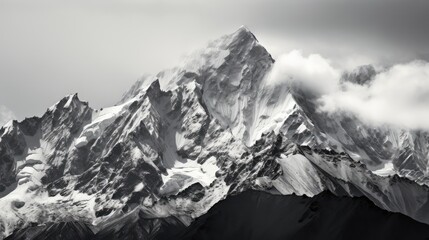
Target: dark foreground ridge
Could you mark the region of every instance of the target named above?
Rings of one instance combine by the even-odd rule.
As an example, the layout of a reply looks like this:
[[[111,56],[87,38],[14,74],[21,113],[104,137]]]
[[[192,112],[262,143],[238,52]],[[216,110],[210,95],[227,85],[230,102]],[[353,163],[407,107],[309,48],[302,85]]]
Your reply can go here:
[[[255,239],[268,239],[272,240],[289,239],[299,240],[310,239],[348,240],[353,239],[391,239],[429,239],[429,226],[414,220],[402,214],[389,212],[376,207],[372,202],[365,198],[338,197],[328,192],[324,192],[312,198],[292,195],[288,196],[272,195],[264,192],[248,191],[230,198],[217,204],[206,214],[198,219],[189,226],[181,239]]]
[[[145,219],[139,214],[134,215],[136,219],[126,219],[107,225],[95,235],[86,225],[74,222],[70,223],[56,223],[43,228],[35,227],[19,230],[7,239],[29,239],[33,240],[70,239],[175,239],[188,240],[192,239],[205,240],[252,239],[256,240],[263,239],[275,240],[279,239],[327,239],[331,240],[348,239],[429,239],[429,226],[398,213],[392,213],[381,209],[365,198],[338,197],[328,192],[324,192],[312,198],[292,195],[287,196],[277,195],[256,191],[247,191],[220,202],[210,209],[208,213],[195,220],[190,226],[186,228],[173,218],[151,220]]]

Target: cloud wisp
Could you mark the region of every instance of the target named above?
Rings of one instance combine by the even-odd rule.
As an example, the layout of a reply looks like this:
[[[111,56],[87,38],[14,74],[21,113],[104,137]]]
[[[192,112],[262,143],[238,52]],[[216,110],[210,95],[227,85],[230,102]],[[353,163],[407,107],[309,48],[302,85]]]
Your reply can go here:
[[[16,117],[16,116],[10,109],[3,105],[0,105],[0,128],[4,125],[9,121],[17,118]]]

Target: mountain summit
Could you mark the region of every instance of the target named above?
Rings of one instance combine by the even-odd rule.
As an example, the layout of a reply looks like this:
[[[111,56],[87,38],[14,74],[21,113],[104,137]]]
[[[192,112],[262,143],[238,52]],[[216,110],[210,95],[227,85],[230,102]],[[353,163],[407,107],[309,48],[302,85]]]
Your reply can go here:
[[[7,236],[17,228],[34,223],[58,222],[76,220],[88,223],[96,228],[138,211],[149,219],[173,217],[187,226],[195,218],[207,212],[213,205],[230,195],[250,189],[264,190],[284,194],[315,195],[327,189],[336,195],[365,196],[381,208],[405,214],[422,222],[429,223],[426,159],[428,138],[426,133],[384,128],[374,129],[349,116],[331,116],[318,112],[316,101],[303,90],[284,85],[273,86],[265,81],[274,63],[273,58],[246,27],[242,27],[235,32],[209,43],[205,49],[196,52],[176,67],[142,79],[133,86],[116,106],[97,110],[78,99],[77,95],[70,95],[51,107],[44,115],[9,124],[0,130],[0,227],[2,236]]]

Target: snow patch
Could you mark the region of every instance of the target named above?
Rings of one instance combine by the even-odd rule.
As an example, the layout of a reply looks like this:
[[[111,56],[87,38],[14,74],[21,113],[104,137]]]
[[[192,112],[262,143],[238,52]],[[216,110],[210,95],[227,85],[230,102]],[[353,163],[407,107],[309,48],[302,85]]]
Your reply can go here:
[[[86,125],[83,130],[79,137],[75,141],[75,148],[79,148],[87,145],[89,141],[98,138],[107,127],[112,124],[124,109],[128,102],[127,103],[117,106],[106,108],[102,110],[95,114],[95,117],[90,124]]]
[[[167,170],[167,175],[162,176],[164,184],[160,190],[163,194],[176,194],[190,186],[195,183],[200,183],[202,186],[207,187],[216,179],[216,173],[219,169],[216,165],[216,157],[212,156],[206,160],[203,164],[200,164],[195,161],[191,160],[186,160],[186,162],[182,162],[176,161],[173,168]]]
[[[379,169],[372,171],[372,173],[373,173],[380,176],[391,176],[395,174],[396,174],[396,172],[394,168],[393,162],[388,162],[384,164],[384,166]]]
[[[69,94],[68,99],[65,105],[64,104],[64,108],[69,108],[73,100],[74,95],[70,95]]]
[[[282,155],[278,160],[279,163],[283,171],[283,175],[272,182],[274,187],[281,193],[285,195],[294,193],[298,195],[302,195],[313,196],[323,191],[324,187],[322,179],[319,177],[318,172],[308,159],[304,156],[300,154],[288,156]]]
[[[139,183],[135,186],[133,191],[135,192],[139,192],[140,191],[144,188],[144,184],[141,182]]]

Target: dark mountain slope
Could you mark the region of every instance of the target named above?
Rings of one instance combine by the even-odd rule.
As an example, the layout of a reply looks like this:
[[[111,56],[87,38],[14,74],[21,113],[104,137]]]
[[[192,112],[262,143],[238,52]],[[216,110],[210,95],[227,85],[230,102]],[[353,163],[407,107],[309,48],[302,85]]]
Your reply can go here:
[[[390,239],[429,239],[429,226],[418,222],[404,215],[385,211],[377,207],[366,198],[337,197],[330,193],[324,192],[312,198],[293,195],[285,196],[272,195],[264,192],[248,191],[222,201],[217,204],[205,214],[192,223],[179,239],[220,239],[224,240],[231,239],[268,239],[272,240],[279,239],[327,239],[331,240],[340,239]]]
[[[87,224],[79,222],[60,222],[58,223],[49,223],[45,225],[39,226],[33,226],[25,228],[26,229],[17,230],[11,235],[4,240],[60,240],[90,240],[94,238],[94,234]]]

